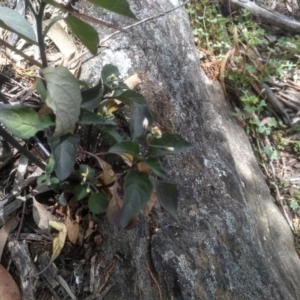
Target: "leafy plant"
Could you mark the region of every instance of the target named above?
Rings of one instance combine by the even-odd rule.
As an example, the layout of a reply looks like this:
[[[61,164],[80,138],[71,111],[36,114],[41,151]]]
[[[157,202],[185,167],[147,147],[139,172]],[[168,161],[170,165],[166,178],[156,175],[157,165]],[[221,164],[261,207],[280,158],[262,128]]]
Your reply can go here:
[[[295,143],[295,144],[293,148],[295,152],[300,153],[300,142],[299,142]]]
[[[75,197],[89,208],[93,213],[98,214],[107,211],[108,220],[119,227],[126,228],[146,204],[155,190],[159,201],[174,219],[178,221],[177,211],[178,191],[175,185],[161,180],[165,173],[158,158],[167,155],[178,154],[191,149],[192,145],[177,134],[162,133],[158,127],[153,125],[153,116],[143,96],[137,92],[128,88],[120,79],[120,73],[114,65],[104,65],[98,82],[93,86],[78,80],[67,68],[47,66],[44,38],[47,32],[56,21],[63,19],[71,31],[93,55],[97,54],[99,39],[97,31],[90,25],[73,15],[69,4],[63,5],[51,0],[41,0],[37,12],[33,7],[30,0],[26,0],[37,21],[37,37],[26,19],[11,9],[0,7],[0,26],[17,34],[28,42],[39,46],[42,63],[40,74],[33,87],[40,95],[43,106],[48,108],[44,114],[24,105],[0,104],[0,121],[15,135],[23,139],[27,139],[44,130],[51,152],[45,171],[37,180],[37,184],[45,184],[58,192],[63,190],[63,180],[73,182]],[[100,153],[90,152],[90,139],[86,149],[79,148],[83,138],[78,133],[78,126],[83,131],[84,126],[93,126],[114,142],[109,149]],[[135,18],[126,0],[89,0],[89,2],[128,17]],[[130,112],[129,126],[130,136],[125,139],[119,133],[121,129],[117,127],[116,116],[112,113],[124,105],[128,107]],[[67,17],[54,18],[43,31],[42,22],[46,3],[70,13]],[[115,161],[122,160],[123,171],[118,173],[105,158],[115,156]],[[39,62],[31,60],[35,65],[40,66]],[[81,161],[77,160],[78,155],[84,157]],[[93,159],[99,164],[95,166]],[[80,89],[82,84],[86,89]]]

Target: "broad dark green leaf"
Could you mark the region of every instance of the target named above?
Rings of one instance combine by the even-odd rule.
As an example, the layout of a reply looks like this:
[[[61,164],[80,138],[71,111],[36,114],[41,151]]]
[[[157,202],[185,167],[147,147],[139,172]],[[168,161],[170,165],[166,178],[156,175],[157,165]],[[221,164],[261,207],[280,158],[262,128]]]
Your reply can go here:
[[[136,103],[132,103],[131,108],[131,114],[130,125],[131,135],[133,139],[135,139],[141,136],[145,131],[143,128],[143,123],[145,118],[147,118],[149,126],[149,127],[152,126],[153,121],[153,117],[151,112],[148,106],[147,105],[143,105]]]
[[[99,116],[96,114],[90,111],[85,109],[81,109],[81,111],[78,122],[82,124],[89,125],[89,124],[98,125],[116,125],[114,121],[110,118],[109,117]]]
[[[31,43],[38,45],[36,37],[32,27],[24,17],[20,15],[17,11],[10,9],[6,7],[0,7],[0,27],[1,27],[8,30],[13,32],[20,36],[22,38]]]
[[[38,130],[39,132],[38,124],[39,126],[40,121],[39,117],[36,111],[32,108],[24,106],[18,105],[14,105],[4,104],[0,103],[0,122],[4,124],[12,133],[18,137],[23,139],[27,139],[35,135]]]
[[[94,4],[116,13],[130,17],[136,19],[135,15],[133,13],[130,9],[128,2],[125,0],[87,0],[90,2]]]
[[[69,27],[77,38],[81,41],[84,46],[86,46],[89,51],[94,55],[98,54],[97,53],[98,46],[99,42],[99,37],[97,32],[92,26],[77,18],[73,16],[69,15],[69,16],[64,19],[64,20]]]
[[[142,162],[158,176],[162,176],[166,175],[166,174],[162,168],[160,164],[159,159],[155,157],[151,157],[145,160],[142,160]]]
[[[75,187],[75,192],[74,194],[76,199],[79,201],[85,198],[88,194],[87,189],[88,189],[88,185],[86,184],[82,184],[84,185],[79,185]]]
[[[112,153],[123,154],[129,154],[135,156],[137,156],[138,155],[140,151],[139,146],[136,142],[132,141],[125,141],[118,143],[111,147],[108,152]]]
[[[163,133],[161,137],[162,138],[154,138],[150,143],[149,151],[149,155],[154,156],[176,154],[187,151],[193,148],[192,144],[184,140],[180,135],[168,133]]]
[[[46,102],[48,106],[52,108],[56,116],[56,127],[55,131],[54,136],[60,136],[65,134],[69,132],[75,125],[78,120],[80,112],[80,107],[82,99],[80,90],[79,85],[77,80],[72,74],[72,73],[65,68],[60,66],[56,68],[52,67],[48,67],[43,69],[42,73],[47,83],[47,89],[49,94]]]
[[[111,97],[112,99],[116,99],[123,102],[124,104],[129,105],[133,102],[143,105],[143,104],[146,105],[147,103],[145,99],[142,95],[138,93],[133,90],[127,90],[121,94],[120,95]]]
[[[104,130],[104,132],[105,132],[111,136],[117,143],[122,142],[123,140],[121,136],[115,129],[108,127],[107,126]]]
[[[81,91],[82,98],[82,102],[81,107],[86,109],[92,111],[96,108],[97,108],[100,103],[102,99],[103,93],[102,84],[100,80],[98,83],[98,84],[93,87],[86,90]]]
[[[135,216],[141,208],[143,208],[149,199],[151,195],[153,187],[151,182],[147,173],[135,171],[136,170],[129,170],[125,178],[123,188],[124,192],[123,205],[120,216],[120,226],[123,228],[127,226],[131,218]]]
[[[55,162],[55,168],[56,176],[62,181],[66,179],[71,173],[74,169],[74,165],[76,161],[76,155],[78,147],[80,142],[80,137],[69,133],[63,136],[51,138],[49,142]]]
[[[118,80],[119,75],[120,77],[120,73],[118,69],[118,68],[113,65],[109,64],[107,64],[102,68],[101,75],[102,80],[105,86],[111,87],[114,80]]]
[[[151,180],[154,186],[158,199],[160,203],[167,212],[178,222],[178,212],[177,214],[178,206],[178,201],[179,193],[176,185],[174,184],[161,181],[157,180],[152,177],[151,176]]]
[[[90,196],[88,200],[88,206],[91,211],[96,214],[102,213],[106,211],[107,205],[108,207],[109,202],[107,198],[104,194],[91,192]]]

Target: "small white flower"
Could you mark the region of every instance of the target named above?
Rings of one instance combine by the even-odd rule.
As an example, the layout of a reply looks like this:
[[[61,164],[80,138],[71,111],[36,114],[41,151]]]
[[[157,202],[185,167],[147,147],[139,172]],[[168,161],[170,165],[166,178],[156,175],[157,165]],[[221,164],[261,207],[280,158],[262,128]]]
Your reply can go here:
[[[166,147],[165,149],[169,151],[174,151],[175,150],[174,147]]]
[[[148,127],[149,123],[149,122],[147,118],[144,118],[142,126],[145,131]]]
[[[151,133],[155,138],[161,138],[162,134],[160,130],[157,126],[153,127],[152,126]]]

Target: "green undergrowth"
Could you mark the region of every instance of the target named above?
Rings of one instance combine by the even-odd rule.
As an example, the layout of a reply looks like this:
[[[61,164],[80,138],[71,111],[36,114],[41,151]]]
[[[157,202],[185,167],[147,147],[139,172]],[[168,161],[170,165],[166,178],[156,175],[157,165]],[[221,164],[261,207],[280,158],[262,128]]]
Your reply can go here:
[[[278,30],[274,32],[266,25],[261,24],[248,10],[232,11],[218,3],[207,0],[202,1],[192,1],[186,8],[190,18],[190,22],[197,47],[202,54],[201,63],[220,61],[220,69],[218,77],[226,92],[227,97],[233,108],[233,113],[243,125],[252,144],[259,163],[266,174],[270,162],[278,161],[278,151],[282,150],[292,153],[298,159],[300,151],[300,141],[288,139],[289,130],[298,133],[298,128],[292,128],[282,116],[273,113],[272,108],[268,104],[265,87],[276,87],[288,80],[292,81],[300,66],[299,58],[300,50],[300,35],[293,36],[289,33]],[[292,210],[300,208],[300,192],[295,194],[286,201]],[[284,182],[276,182],[278,189],[288,189],[288,184]],[[262,141],[266,138],[272,143],[264,147]],[[269,182],[272,190],[273,182]]]

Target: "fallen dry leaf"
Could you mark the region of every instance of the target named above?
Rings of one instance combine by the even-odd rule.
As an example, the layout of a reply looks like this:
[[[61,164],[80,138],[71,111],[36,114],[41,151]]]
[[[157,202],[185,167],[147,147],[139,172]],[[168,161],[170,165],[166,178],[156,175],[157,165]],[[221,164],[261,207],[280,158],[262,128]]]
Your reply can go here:
[[[2,265],[0,263],[0,300],[21,300],[21,295],[19,289],[17,285],[12,277]]]
[[[131,167],[133,162],[134,157],[132,155],[125,153],[121,154],[119,154],[127,165]]]
[[[46,206],[43,205],[36,201],[34,197],[33,200],[33,218],[35,222],[40,229],[45,229],[49,228],[49,221],[56,221],[57,219],[52,213],[47,210]]]
[[[3,250],[5,246],[7,238],[15,219],[15,213],[13,213],[13,214],[6,222],[2,227],[0,230],[0,261],[2,256]]]
[[[154,205],[157,200],[157,196],[155,192],[156,191],[153,191],[150,197],[150,198],[146,204],[143,209],[143,214],[145,217],[148,216],[152,209]]]
[[[88,228],[85,233],[84,238],[85,239],[91,235],[94,231],[94,224],[93,220],[89,220],[89,224]]]
[[[112,169],[111,165],[102,160],[103,159],[98,158],[98,161],[103,171],[103,174],[102,174],[98,177],[103,181],[105,185],[109,184],[114,181],[115,181],[116,176]]]
[[[109,202],[106,213],[107,219],[109,223],[118,227],[120,227],[119,222],[119,218],[121,211],[122,205],[123,205],[122,201],[116,193],[111,199]]]
[[[54,238],[53,243],[53,251],[51,259],[51,262],[53,262],[59,255],[61,251],[64,246],[67,234],[67,227],[63,223],[55,221],[49,221],[49,225],[59,231],[59,233],[58,237]]]
[[[139,171],[141,172],[145,172],[149,174],[151,173],[151,169],[148,168],[145,163],[141,162],[139,162],[137,166]]]
[[[134,74],[125,80],[124,82],[129,88],[130,89],[135,89],[136,86],[141,83],[141,80],[137,74],[136,72],[135,74]]]
[[[67,216],[65,220],[65,224],[67,229],[67,235],[72,244],[76,244],[77,241],[79,236],[79,224],[77,222],[73,222],[69,216]]]

